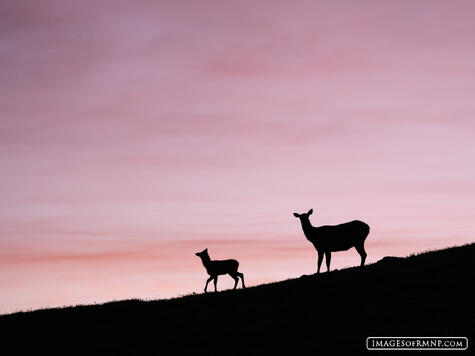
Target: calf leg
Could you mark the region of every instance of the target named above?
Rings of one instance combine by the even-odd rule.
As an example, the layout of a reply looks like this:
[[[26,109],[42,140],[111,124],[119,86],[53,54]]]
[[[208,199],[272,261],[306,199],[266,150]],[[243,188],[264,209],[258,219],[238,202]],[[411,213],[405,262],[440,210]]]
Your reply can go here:
[[[215,277],[211,276],[210,276],[206,282],[205,288],[204,291],[206,294],[207,290],[208,283]]]
[[[367,255],[366,250],[365,252],[364,246],[362,243],[361,245],[354,246],[361,257],[361,267],[364,266]]]
[[[217,284],[218,276],[215,276],[214,278],[214,282],[215,292],[217,292]]]
[[[244,288],[246,288],[245,285],[244,281],[244,277],[242,273],[238,272],[236,273],[241,279],[243,289]]]

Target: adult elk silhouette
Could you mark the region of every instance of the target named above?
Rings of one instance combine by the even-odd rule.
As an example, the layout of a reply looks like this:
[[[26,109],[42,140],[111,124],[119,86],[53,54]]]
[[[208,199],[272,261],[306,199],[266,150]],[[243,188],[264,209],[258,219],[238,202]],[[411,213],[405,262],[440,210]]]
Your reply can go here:
[[[303,231],[306,237],[314,246],[318,253],[318,266],[317,273],[319,273],[324,254],[326,258],[327,271],[330,271],[331,252],[342,251],[355,247],[361,258],[361,266],[364,266],[365,260],[367,255],[364,248],[364,242],[369,233],[370,229],[369,225],[361,221],[357,220],[333,226],[327,225],[315,227],[311,225],[309,217],[313,212],[312,208],[306,213],[299,214],[294,212],[294,216],[300,219]]]
[[[234,289],[236,289],[240,276],[242,283],[242,287],[245,288],[244,279],[243,273],[238,272],[239,261],[233,259],[223,260],[211,260],[207,248],[200,252],[196,253],[197,256],[201,258],[203,264],[207,271],[210,276],[206,282],[204,291],[206,294],[208,283],[212,280],[214,280],[215,293],[217,290],[217,281],[219,275],[229,274],[235,281]]]

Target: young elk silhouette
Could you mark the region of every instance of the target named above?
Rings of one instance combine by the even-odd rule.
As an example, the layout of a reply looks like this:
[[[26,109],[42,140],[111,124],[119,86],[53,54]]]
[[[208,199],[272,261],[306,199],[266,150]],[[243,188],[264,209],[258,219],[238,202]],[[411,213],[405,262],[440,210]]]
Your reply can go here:
[[[319,273],[324,254],[326,261],[327,271],[330,271],[331,252],[342,251],[355,247],[361,258],[361,266],[364,266],[365,260],[367,255],[364,248],[364,242],[369,233],[370,229],[369,225],[361,221],[357,220],[333,226],[328,225],[316,227],[312,226],[309,220],[309,216],[314,212],[312,208],[306,213],[298,214],[294,212],[294,216],[300,219],[303,231],[306,237],[314,246],[318,253],[318,266],[317,273]]]
[[[233,259],[223,260],[211,260],[207,248],[200,252],[196,253],[197,256],[201,258],[203,264],[207,271],[210,276],[206,282],[204,291],[206,294],[208,283],[212,280],[214,280],[215,293],[217,290],[217,281],[219,275],[229,274],[235,281],[234,289],[236,289],[240,276],[242,283],[242,287],[245,288],[244,279],[243,273],[238,272],[239,261]]]

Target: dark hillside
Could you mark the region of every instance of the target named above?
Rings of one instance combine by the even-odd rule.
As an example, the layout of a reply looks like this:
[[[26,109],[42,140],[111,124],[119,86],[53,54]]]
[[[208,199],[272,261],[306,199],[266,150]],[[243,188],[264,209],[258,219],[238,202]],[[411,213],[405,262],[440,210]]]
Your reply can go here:
[[[3,345],[1,354],[50,355],[168,355],[208,354],[239,355],[260,354],[275,355],[378,354],[366,351],[365,342],[367,336],[465,336],[469,338],[469,350],[458,354],[472,353],[475,330],[475,243],[401,259],[389,258],[363,268],[352,268],[314,276],[304,276],[300,278],[241,290],[195,295],[175,299],[147,302],[133,300],[96,305],[18,313],[0,317],[0,329]]]

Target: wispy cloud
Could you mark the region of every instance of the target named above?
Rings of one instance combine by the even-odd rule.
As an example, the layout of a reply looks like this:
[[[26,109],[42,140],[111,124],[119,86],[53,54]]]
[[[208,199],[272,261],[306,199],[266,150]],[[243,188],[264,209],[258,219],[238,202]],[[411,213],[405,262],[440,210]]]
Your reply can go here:
[[[238,254],[259,281],[281,278],[314,266],[314,253],[290,213],[313,207],[316,211],[313,224],[331,224],[357,218],[368,221],[372,227],[370,258],[376,259],[388,253],[405,253],[472,239],[474,202],[470,197],[475,171],[469,163],[475,152],[473,137],[475,50],[473,3],[464,1],[400,2],[360,1],[357,7],[350,1],[323,2],[245,1],[224,4],[220,1],[100,2],[44,1],[37,3],[2,1],[0,5],[0,165],[0,250],[2,265],[24,282],[1,298],[15,304],[14,294],[32,295],[28,281],[39,277],[51,288],[60,288],[64,277],[55,272],[54,266],[63,267],[92,295],[130,295],[120,284],[86,288],[88,281],[96,281],[98,265],[109,270],[100,276],[111,279],[115,267],[139,289],[144,286],[144,295],[155,291],[153,284],[142,281],[160,269],[162,293],[176,294],[187,288],[194,288],[194,262],[174,262],[189,259],[192,252],[207,246],[214,249],[217,257]],[[350,253],[341,257],[341,265],[354,263]],[[183,277],[181,284],[168,280],[168,275]],[[78,300],[63,288],[65,299]],[[21,305],[36,305],[33,299],[24,300]],[[76,298],[88,298],[76,291]]]

